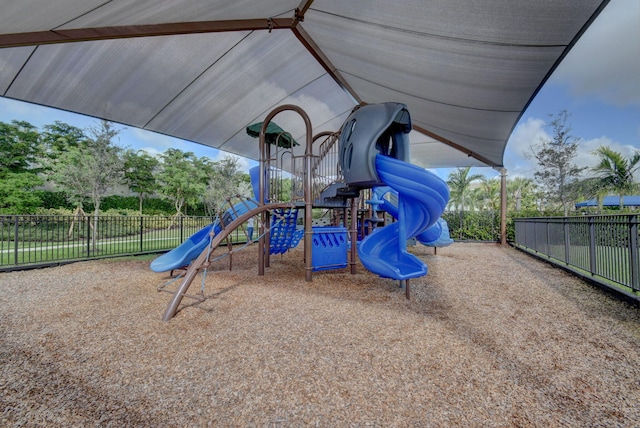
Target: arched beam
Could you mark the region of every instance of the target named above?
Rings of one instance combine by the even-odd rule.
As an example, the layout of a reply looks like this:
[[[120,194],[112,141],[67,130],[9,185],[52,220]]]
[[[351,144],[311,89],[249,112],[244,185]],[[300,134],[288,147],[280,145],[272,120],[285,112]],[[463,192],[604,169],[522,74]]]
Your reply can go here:
[[[70,43],[87,41],[158,36],[204,33],[263,30],[292,29],[297,23],[297,18],[261,18],[259,19],[208,21],[154,24],[100,27],[71,29],[60,29],[45,31],[5,34],[0,34],[0,48],[49,44]]]

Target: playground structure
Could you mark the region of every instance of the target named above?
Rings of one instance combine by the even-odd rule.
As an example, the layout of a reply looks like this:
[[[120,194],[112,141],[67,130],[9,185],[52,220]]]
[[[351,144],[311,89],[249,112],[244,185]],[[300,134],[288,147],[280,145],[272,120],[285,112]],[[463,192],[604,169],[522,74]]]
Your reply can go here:
[[[240,202],[235,204],[216,219],[213,223],[197,232],[172,251],[168,252],[153,260],[150,266],[151,270],[158,272],[172,271],[186,266],[202,252],[206,248],[210,241],[211,237],[220,234],[225,225],[230,223],[239,216],[244,214],[253,209],[257,208],[257,203],[253,200],[245,198],[240,198]]]
[[[410,164],[408,134],[411,129],[410,115],[405,105],[397,103],[383,103],[355,108],[338,133],[323,132],[313,136],[310,120],[302,109],[294,105],[284,105],[276,108],[263,120],[259,135],[260,158],[258,167],[250,172],[255,199],[244,199],[227,210],[208,228],[199,232],[175,250],[152,261],[152,269],[159,272],[188,266],[176,291],[170,291],[173,295],[162,319],[167,321],[174,317],[184,296],[204,301],[204,292],[199,296],[188,295],[187,291],[198,273],[206,273],[214,251],[226,241],[229,257],[235,250],[228,240],[229,235],[252,218],[258,218],[258,275],[262,276],[270,263],[270,256],[293,248],[304,234],[305,281],[312,281],[312,271],[349,267],[352,274],[356,273],[356,251],[364,267],[381,277],[399,280],[404,287],[409,298],[409,279],[425,275],[428,269],[422,261],[407,251],[407,240],[416,236],[419,242],[434,246],[444,246],[451,243],[449,236],[442,237],[442,221],[438,221],[448,201],[449,191],[443,180],[422,168]],[[307,128],[304,155],[294,155],[294,141],[288,133],[284,139],[271,135],[267,142],[267,130],[274,116],[286,110],[299,114]],[[332,213],[330,228],[313,227],[313,208],[322,208]],[[377,212],[387,212],[397,220],[388,225],[377,216]],[[290,180],[288,200],[284,201],[283,176]],[[303,209],[304,213],[303,230],[297,227],[297,211]]]

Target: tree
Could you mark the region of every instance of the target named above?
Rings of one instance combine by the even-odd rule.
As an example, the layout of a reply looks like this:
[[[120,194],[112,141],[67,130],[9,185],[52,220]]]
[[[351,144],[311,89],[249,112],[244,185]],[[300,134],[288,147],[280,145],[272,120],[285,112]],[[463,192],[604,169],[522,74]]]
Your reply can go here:
[[[87,137],[84,130],[60,121],[56,121],[52,124],[46,125],[43,127],[42,140],[46,156],[50,158],[53,158],[71,148],[76,148],[87,143]]]
[[[0,213],[7,214],[29,214],[35,212],[42,202],[38,194],[33,191],[34,188],[43,184],[43,180],[34,173],[26,172],[7,172],[0,175]]]
[[[507,181],[507,192],[508,193],[512,211],[519,212],[523,209],[535,209],[536,185],[532,179],[523,177],[516,177]]]
[[[209,178],[207,188],[204,194],[204,199],[205,205],[210,213],[215,213],[223,205],[227,198],[237,195],[246,196],[250,195],[250,187],[245,180],[245,174],[240,171],[238,159],[230,156],[225,156],[223,159],[212,164],[212,174]]]
[[[579,139],[570,134],[571,128],[568,122],[570,114],[565,110],[554,116],[548,125],[552,128],[553,133],[552,140],[542,138],[539,143],[530,147],[533,157],[538,161],[538,167],[533,176],[540,182],[548,197],[552,201],[558,202],[562,207],[565,217],[568,213],[568,205],[570,201],[568,187],[580,174],[586,168],[577,166],[572,162],[577,154]]]
[[[159,183],[159,192],[166,198],[173,201],[176,212],[175,216],[183,215],[183,208],[185,204],[196,203],[205,192],[209,175],[210,165],[207,159],[197,157],[191,152],[183,152],[178,149],[168,149],[161,156],[161,164],[157,179]]]
[[[94,203],[93,240],[94,251],[97,239],[97,225],[101,201],[109,189],[123,181],[124,163],[121,155],[122,149],[114,144],[113,139],[120,133],[110,122],[102,120],[99,125],[89,129],[90,137],[86,143],[76,147],[70,146],[52,161],[50,178],[81,210],[83,201],[88,198]]]
[[[589,177],[584,179],[575,181],[569,186],[569,190],[576,200],[586,200],[594,198],[598,201],[598,212],[601,212],[603,207],[603,199],[610,191],[604,188],[603,187],[601,181],[598,177]]]
[[[621,153],[615,151],[607,146],[601,146],[593,152],[599,159],[599,163],[591,169],[597,175],[600,180],[601,188],[606,191],[611,191],[619,196],[619,208],[623,209],[623,196],[634,192],[637,188],[637,183],[635,183],[634,175],[640,167],[640,152],[637,151],[629,158],[624,157]]]
[[[479,174],[475,174],[469,175],[471,167],[464,168],[459,168],[449,174],[447,181],[447,183],[450,189],[450,200],[458,211],[464,210],[467,206],[467,202],[470,192],[470,186],[471,182],[481,179],[483,176]]]
[[[486,210],[495,211],[499,211],[500,207],[501,200],[500,189],[500,183],[499,179],[495,178],[491,178],[481,177],[481,187],[480,187],[482,198],[482,208]]]
[[[124,174],[125,180],[131,190],[138,194],[139,202],[139,209],[141,215],[142,213],[143,203],[143,199],[156,191],[158,187],[154,174],[160,162],[154,157],[143,151],[135,152],[131,150],[126,150],[124,158],[124,162],[125,170]]]
[[[17,173],[29,171],[35,172],[38,164],[38,158],[41,152],[40,135],[36,127],[27,122],[14,120],[9,124],[0,121],[0,173],[5,172],[12,172]]]
[[[37,175],[41,168],[38,159],[41,152],[40,135],[37,129],[28,122],[20,121],[13,121],[9,123],[0,122],[0,212],[8,214],[25,214],[34,212],[41,202],[37,194],[33,191],[35,187],[42,185],[44,181]]]

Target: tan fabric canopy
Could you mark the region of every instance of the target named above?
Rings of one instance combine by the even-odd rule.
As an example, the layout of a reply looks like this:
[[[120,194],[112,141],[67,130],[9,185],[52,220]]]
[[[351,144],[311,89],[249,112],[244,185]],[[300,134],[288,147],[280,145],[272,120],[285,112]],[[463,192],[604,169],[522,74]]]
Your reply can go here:
[[[502,166],[506,142],[521,114],[567,52],[606,5],[607,0],[489,0],[479,1],[457,0],[258,0],[22,0],[2,3],[0,15],[0,95],[93,116],[185,139],[257,160],[258,144],[246,135],[245,127],[262,120],[273,107],[287,103],[297,104],[309,113],[315,132],[338,129],[355,104],[393,101],[408,104],[415,127],[411,137],[413,163],[427,167],[451,167],[475,165]],[[304,123],[293,112],[277,116],[277,122],[298,140],[304,140]]]

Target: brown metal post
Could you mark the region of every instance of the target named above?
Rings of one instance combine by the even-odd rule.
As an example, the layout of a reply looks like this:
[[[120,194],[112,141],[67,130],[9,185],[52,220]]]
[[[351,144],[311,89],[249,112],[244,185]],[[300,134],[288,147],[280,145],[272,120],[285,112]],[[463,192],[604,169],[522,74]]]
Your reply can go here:
[[[296,105],[287,104],[277,107],[271,111],[264,120],[259,134],[260,144],[260,197],[259,199],[260,205],[264,205],[264,176],[265,164],[263,160],[268,149],[265,145],[266,143],[266,129],[271,120],[279,113],[286,110],[291,110],[297,112],[302,118],[305,124],[306,130],[306,146],[304,158],[305,162],[304,190],[305,210],[304,258],[305,260],[305,277],[306,281],[312,281],[312,182],[311,171],[313,151],[313,139],[311,123],[309,118],[305,111]],[[261,237],[259,245],[259,275],[264,275],[264,264],[263,266],[265,246],[264,241]]]
[[[300,109],[301,115],[305,121],[307,142],[304,156],[305,162],[305,188],[304,192],[305,208],[305,225],[304,244],[305,266],[305,281],[312,281],[312,238],[313,234],[312,225],[313,218],[312,213],[312,179],[311,175],[312,171],[313,140],[312,131],[310,120],[304,111]]]
[[[265,132],[267,125],[265,120],[260,131],[259,136],[259,188],[258,203],[261,208],[265,203],[264,197],[265,185],[265,170],[266,154],[265,150],[266,138],[265,139],[266,133]],[[264,232],[264,213],[261,213],[258,228],[259,237],[258,244],[258,276],[264,276],[264,251],[265,247]]]
[[[264,241],[264,246],[266,250],[263,253],[264,267],[270,267],[270,240],[271,218],[270,212],[267,211],[262,214],[262,222],[264,230],[262,234]],[[262,180],[265,180],[265,188],[263,192],[267,192],[269,197],[271,197],[272,190],[271,171],[271,148],[269,144],[265,142],[265,151],[266,155],[265,174]],[[262,197],[265,197],[263,193]]]
[[[357,198],[351,198],[350,212],[351,216],[349,229],[350,229],[351,246],[350,251],[350,274],[357,274],[356,270],[357,238]]]

